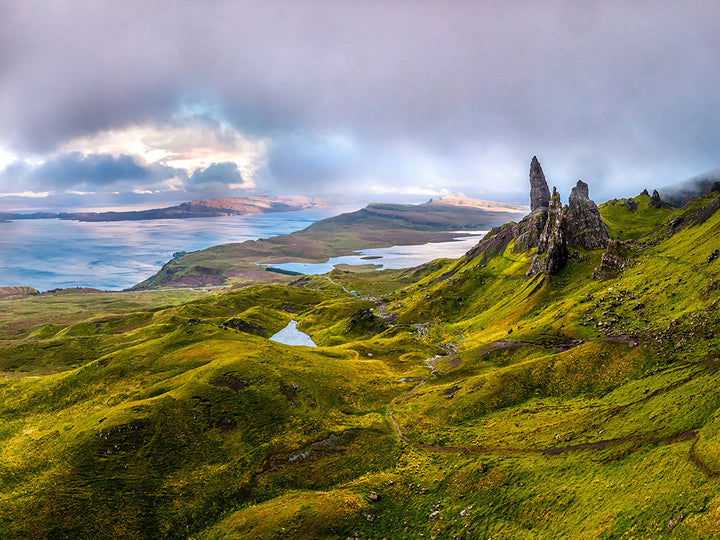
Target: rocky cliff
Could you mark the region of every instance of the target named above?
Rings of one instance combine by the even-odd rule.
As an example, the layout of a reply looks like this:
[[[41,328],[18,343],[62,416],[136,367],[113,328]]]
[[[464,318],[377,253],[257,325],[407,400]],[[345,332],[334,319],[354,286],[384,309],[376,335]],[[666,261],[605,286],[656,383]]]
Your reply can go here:
[[[600,215],[598,207],[589,197],[589,189],[587,184],[580,179],[572,190],[567,205],[563,207],[560,196],[554,187],[552,197],[542,169],[537,157],[532,157],[529,179],[531,188],[530,192],[531,212],[517,224],[511,224],[492,231],[472,250],[473,254],[506,246],[514,239],[513,252],[518,253],[536,250],[527,276],[533,276],[539,273],[551,275],[561,270],[567,261],[569,248],[590,250],[605,249],[609,242],[608,230]]]
[[[539,241],[536,252],[527,275],[532,276],[542,272],[549,275],[559,272],[564,266],[568,258],[567,246],[566,217],[558,192],[553,188],[553,194],[549,204],[548,214],[544,229]]]

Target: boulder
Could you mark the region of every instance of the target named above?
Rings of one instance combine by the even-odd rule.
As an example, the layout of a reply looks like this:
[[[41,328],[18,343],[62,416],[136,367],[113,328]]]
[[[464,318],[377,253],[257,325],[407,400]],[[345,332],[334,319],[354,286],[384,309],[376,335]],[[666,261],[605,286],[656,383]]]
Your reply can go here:
[[[613,239],[609,241],[606,251],[602,256],[600,265],[594,269],[592,277],[597,280],[603,280],[616,277],[631,263],[631,252],[628,245],[622,241]]]

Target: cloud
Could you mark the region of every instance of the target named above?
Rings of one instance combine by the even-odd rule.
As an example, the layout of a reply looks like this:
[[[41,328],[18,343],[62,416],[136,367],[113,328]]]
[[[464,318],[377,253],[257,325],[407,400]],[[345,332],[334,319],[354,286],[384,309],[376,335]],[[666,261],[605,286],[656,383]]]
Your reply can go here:
[[[236,162],[246,186],[254,182],[253,170],[263,171],[260,180],[277,189],[328,190],[341,184],[359,194],[369,182],[396,190],[461,188],[469,194],[494,193],[501,186],[526,189],[528,160],[536,153],[561,186],[587,177],[595,193],[631,192],[672,182],[720,166],[720,53],[720,11],[702,0],[690,0],[658,9],[655,2],[588,1],[440,2],[421,0],[346,2],[299,0],[292,2],[217,1],[205,6],[194,2],[69,2],[0,3],[4,25],[0,38],[3,50],[14,51],[0,59],[0,137],[4,148],[23,158],[44,160],[59,152],[103,153],[98,149],[65,146],[69,143],[142,127],[151,131],[142,144],[167,153],[113,149],[111,153],[141,156],[172,168],[207,169],[213,163]],[[126,165],[123,175],[133,175],[133,164],[113,162],[107,178]],[[214,136],[198,138],[184,128],[200,125]],[[150,170],[148,182],[164,173]],[[491,156],[503,156],[503,164],[492,163]],[[498,169],[511,175],[498,182]]]
[[[332,188],[329,184],[341,183],[354,175],[362,174],[367,168],[362,159],[361,152],[349,138],[341,136],[332,136],[320,137],[313,135],[295,135],[279,138],[271,145],[267,158],[267,167],[272,179],[281,187],[291,191],[302,190],[304,186],[310,185],[317,186],[321,189]]]
[[[136,157],[125,155],[96,154],[86,155],[77,152],[73,152],[52,157],[38,164],[22,161],[13,162],[0,172],[0,181],[6,190],[12,185],[22,185],[33,190],[48,191],[95,191],[101,189],[122,189],[127,190],[157,188],[165,182],[184,174],[183,170],[175,169],[155,163],[149,164],[142,163]]]
[[[133,157],[125,155],[115,156],[105,154],[83,155],[79,153],[72,153],[59,156],[56,158],[45,162],[34,170],[32,174],[39,182],[65,187],[83,185],[110,185],[122,181],[146,181],[149,176],[149,170],[137,163]]]
[[[243,187],[244,181],[237,164],[233,162],[225,162],[221,163],[214,163],[205,168],[195,170],[186,184],[187,191],[221,191],[229,189],[237,189]]]

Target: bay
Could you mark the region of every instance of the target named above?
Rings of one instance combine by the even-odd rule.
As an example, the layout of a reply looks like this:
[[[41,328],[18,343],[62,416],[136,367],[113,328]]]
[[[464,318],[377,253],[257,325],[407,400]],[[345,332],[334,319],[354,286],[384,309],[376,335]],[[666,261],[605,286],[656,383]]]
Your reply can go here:
[[[224,217],[107,222],[84,222],[53,219],[41,220],[20,220],[0,223],[0,286],[30,286],[42,291],[58,288],[85,287],[107,290],[122,290],[137,284],[158,271],[177,252],[190,252],[221,244],[272,237],[300,230],[319,220],[360,208],[344,206],[279,213]],[[478,233],[458,233],[458,241],[362,250],[358,255],[334,258],[319,264],[288,263],[271,266],[308,274],[318,274],[330,271],[338,264],[372,264],[379,268],[409,268],[440,257],[459,257],[476,244],[479,239]]]
[[[157,272],[176,252],[185,251],[190,252],[225,243],[240,242],[290,233],[305,228],[316,221],[342,213],[356,210],[360,207],[330,207],[303,211],[225,217],[106,222],[83,222],[54,219],[40,220],[20,220],[0,223],[0,286],[30,286],[42,291],[56,288],[87,287],[109,290],[122,290],[142,281]]]
[[[339,265],[373,265],[378,269],[400,269],[414,267],[439,258],[458,258],[475,246],[487,231],[460,233],[453,241],[388,247],[359,250],[357,255],[345,256],[330,258],[326,263],[304,263],[292,262],[267,265],[275,268],[312,275],[323,274],[332,270]]]

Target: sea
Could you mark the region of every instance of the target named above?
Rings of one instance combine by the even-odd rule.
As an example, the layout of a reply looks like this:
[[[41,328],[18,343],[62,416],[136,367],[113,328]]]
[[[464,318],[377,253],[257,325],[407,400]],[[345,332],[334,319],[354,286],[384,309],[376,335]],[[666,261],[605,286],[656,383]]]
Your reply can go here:
[[[106,290],[124,290],[155,274],[177,252],[190,252],[225,243],[240,242],[290,233],[302,229],[319,220],[346,212],[356,210],[360,207],[329,207],[291,212],[225,217],[106,222],[85,222],[50,219],[0,222],[0,286],[28,286],[44,291],[58,288],[85,287]],[[273,266],[310,274],[324,273],[331,270],[335,264],[375,264],[379,268],[401,268],[410,267],[441,257],[458,257],[479,241],[476,233],[458,233],[459,241],[366,250],[357,256],[336,258],[319,265],[279,264]]]

